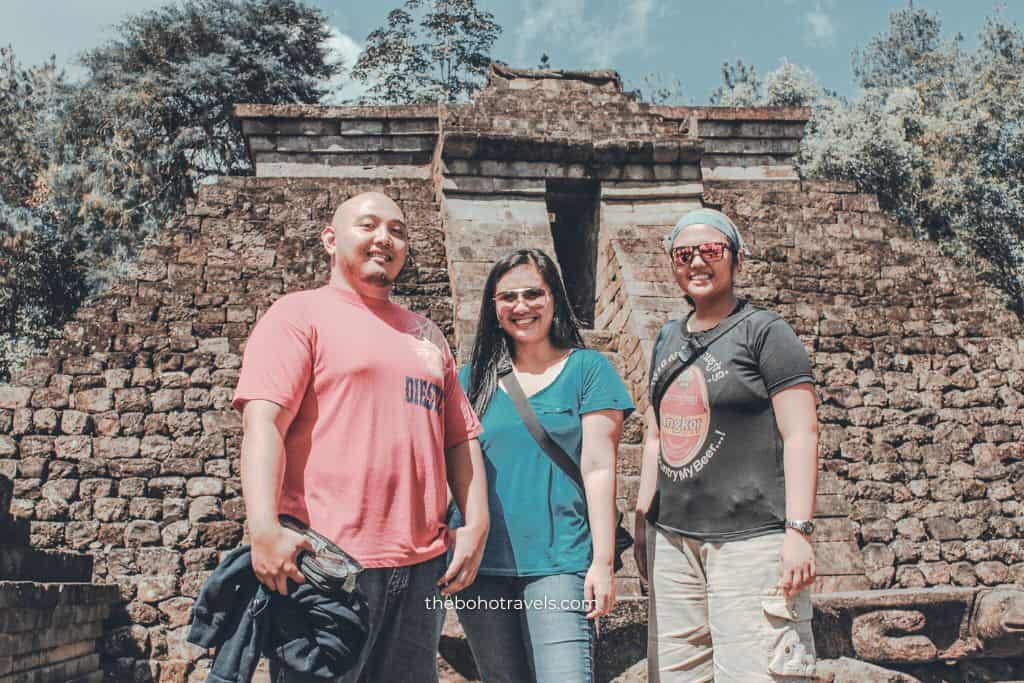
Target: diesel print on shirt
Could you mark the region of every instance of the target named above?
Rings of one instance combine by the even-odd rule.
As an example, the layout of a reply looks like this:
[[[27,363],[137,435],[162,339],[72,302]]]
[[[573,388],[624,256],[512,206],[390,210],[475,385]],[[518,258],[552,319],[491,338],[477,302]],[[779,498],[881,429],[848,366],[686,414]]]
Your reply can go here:
[[[657,407],[660,441],[656,523],[682,533],[714,542],[741,539],[782,530],[785,517],[783,451],[770,396],[795,384],[813,381],[805,348],[790,327],[776,314],[756,308],[750,315],[751,305],[745,302],[715,329],[697,333],[687,333],[684,320],[667,323],[658,335],[651,365],[651,386],[673,362],[673,356],[687,358],[691,348],[706,350],[670,382]]]
[[[405,377],[405,396],[406,402],[418,405],[427,409],[432,410],[439,414],[443,405],[444,395],[443,389],[437,385],[426,380],[409,377]]]

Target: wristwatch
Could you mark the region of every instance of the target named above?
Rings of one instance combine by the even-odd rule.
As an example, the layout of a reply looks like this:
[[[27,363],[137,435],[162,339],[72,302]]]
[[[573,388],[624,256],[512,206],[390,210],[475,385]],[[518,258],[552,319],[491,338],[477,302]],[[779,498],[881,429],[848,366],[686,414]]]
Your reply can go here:
[[[813,533],[815,526],[814,522],[810,520],[786,520],[785,525],[786,528],[792,528],[808,536],[809,536]]]

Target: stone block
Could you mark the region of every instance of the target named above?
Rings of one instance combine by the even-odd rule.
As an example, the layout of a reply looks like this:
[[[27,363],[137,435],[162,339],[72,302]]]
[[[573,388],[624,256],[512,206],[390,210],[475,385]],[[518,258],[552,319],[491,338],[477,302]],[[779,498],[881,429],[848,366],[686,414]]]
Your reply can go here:
[[[145,520],[135,520],[128,523],[124,535],[124,544],[129,547],[136,547],[146,545],[153,545],[161,542],[161,532],[159,524],[153,521]]]
[[[823,576],[828,575],[859,574],[864,575],[864,560],[856,543],[852,541],[837,541],[833,542],[823,542],[815,544],[818,574]]]
[[[73,394],[74,406],[77,410],[89,413],[101,413],[113,409],[114,405],[114,396],[112,390],[104,388],[98,388],[94,389],[89,389]]]
[[[7,409],[11,410],[23,407],[28,406],[32,393],[32,389],[28,387],[13,386],[8,384],[4,384],[0,386],[0,409]]]
[[[79,434],[72,436],[65,436],[57,437],[54,441],[54,449],[57,457],[66,460],[82,460],[92,457],[92,441],[90,437],[86,435]]]

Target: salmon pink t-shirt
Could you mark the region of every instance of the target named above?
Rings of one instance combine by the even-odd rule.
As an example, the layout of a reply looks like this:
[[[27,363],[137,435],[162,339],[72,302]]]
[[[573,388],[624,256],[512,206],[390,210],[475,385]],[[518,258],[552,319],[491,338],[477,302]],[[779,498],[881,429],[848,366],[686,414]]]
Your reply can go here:
[[[278,511],[297,517],[338,544],[367,567],[405,566],[437,557],[447,549],[447,530],[444,522],[447,503],[444,449],[476,437],[482,429],[457,379],[454,359],[443,333],[428,319],[388,301],[369,298],[331,286],[286,295],[275,302],[257,323],[247,342],[233,407],[241,411],[248,400],[262,399],[277,403],[295,415],[285,437],[286,465]]]

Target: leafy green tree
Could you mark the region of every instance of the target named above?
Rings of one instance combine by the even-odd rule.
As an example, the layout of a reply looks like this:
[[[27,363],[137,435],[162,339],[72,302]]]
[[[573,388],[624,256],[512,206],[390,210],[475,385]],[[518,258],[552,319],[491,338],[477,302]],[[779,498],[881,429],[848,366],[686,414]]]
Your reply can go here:
[[[671,78],[659,73],[648,73],[643,78],[641,84],[634,89],[639,100],[648,103],[658,105],[684,105],[686,100],[682,86],[681,81],[675,78]]]
[[[114,39],[82,56],[87,75],[73,85],[58,77],[51,66],[20,70],[10,55],[0,69],[0,131],[15,130],[17,135],[0,140],[0,177],[17,179],[1,190],[4,201],[0,233],[5,251],[0,257],[17,267],[19,276],[6,283],[0,310],[0,378],[8,374],[13,359],[3,351],[45,341],[88,292],[94,290],[193,195],[206,175],[251,173],[240,130],[231,112],[235,103],[316,103],[323,93],[323,84],[341,68],[326,58],[324,43],[329,34],[323,13],[296,0],[187,0],[130,17],[116,28]],[[39,95],[18,106],[17,93],[30,91]],[[69,283],[62,288],[44,280],[64,279]],[[34,332],[25,328],[23,320],[35,320]]]
[[[949,46],[942,43],[940,18],[923,9],[910,8],[891,11],[888,30],[871,39],[863,49],[853,51],[852,69],[855,80],[865,89],[911,87],[930,79],[941,78],[948,71],[949,63],[941,54]]]
[[[981,32],[978,48],[972,53],[962,51],[960,36],[943,42],[939,17],[920,10],[901,10],[890,15],[890,27],[854,57],[854,72],[866,90],[851,102],[825,97],[817,103],[801,150],[800,167],[806,176],[852,180],[864,191],[877,193],[883,206],[922,236],[939,240],[948,253],[970,260],[983,276],[1004,289],[1011,308],[1024,317],[1024,68],[1024,34],[1018,26],[1000,15],[988,18]]]
[[[430,77],[432,68],[428,56],[427,44],[420,42],[415,16],[405,8],[399,8],[388,13],[387,26],[376,29],[369,34],[366,45],[351,72],[352,77],[369,85],[362,101],[368,103],[412,103],[428,101],[434,92],[433,84]]]
[[[711,105],[736,107],[757,105],[761,100],[761,93],[762,83],[753,65],[745,64],[741,59],[737,59],[735,63],[724,62],[721,70],[723,82],[711,95],[710,100]]]
[[[47,134],[47,121],[59,115],[68,87],[53,58],[39,66],[27,68],[19,64],[11,48],[0,46],[0,172],[0,198],[18,205],[30,202],[39,176],[52,154],[53,139]]]
[[[73,314],[76,307],[88,290],[88,274],[65,238],[53,224],[44,223],[29,207],[12,206],[0,198],[0,382],[8,378],[12,368],[18,366],[39,350],[44,341],[60,336],[62,323]]]
[[[765,103],[770,106],[800,107],[813,105],[822,95],[823,91],[812,71],[784,59],[779,68],[768,73],[765,79]]]
[[[386,26],[374,30],[368,35],[366,47],[351,72],[353,77],[368,84],[365,102],[384,104],[422,103],[439,101],[464,101],[481,84],[490,62],[490,51],[501,30],[491,13],[477,8],[475,0],[407,0],[402,7],[389,12]]]

